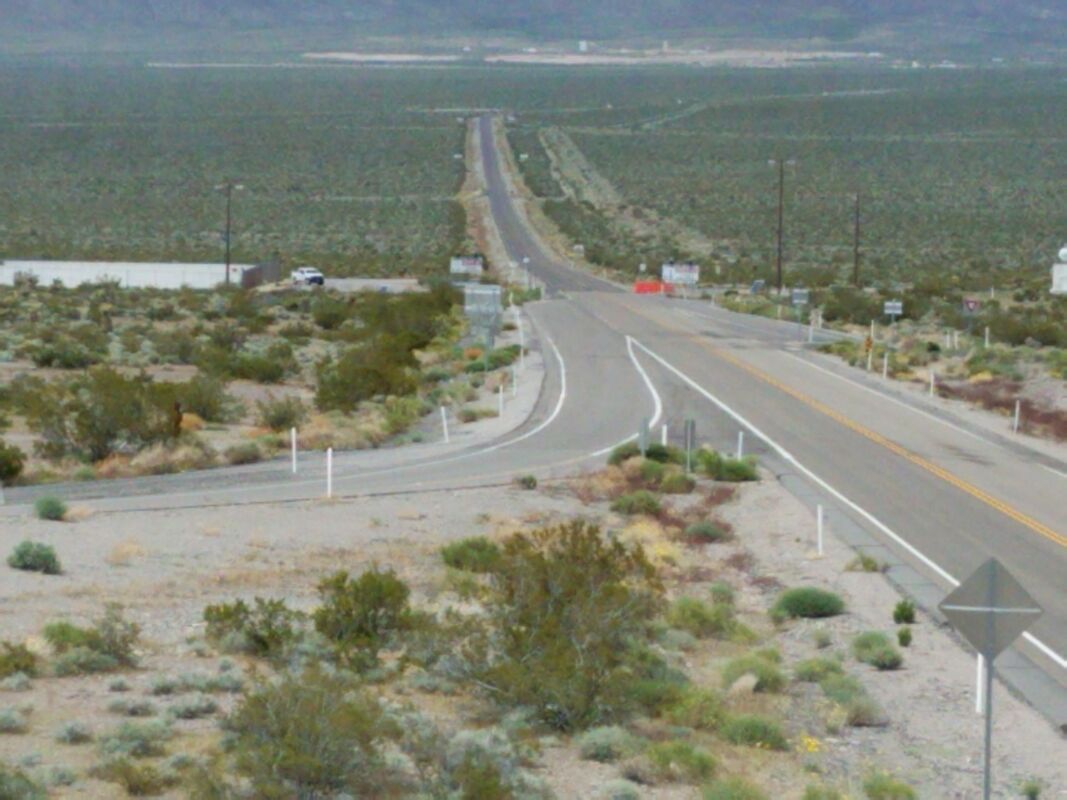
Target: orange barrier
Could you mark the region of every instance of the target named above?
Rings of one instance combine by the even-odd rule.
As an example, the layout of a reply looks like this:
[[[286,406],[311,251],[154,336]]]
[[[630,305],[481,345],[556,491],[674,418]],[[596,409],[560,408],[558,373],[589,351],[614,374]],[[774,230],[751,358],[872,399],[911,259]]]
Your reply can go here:
[[[662,294],[671,291],[672,286],[655,280],[650,281],[635,281],[633,285],[633,290],[635,294]]]

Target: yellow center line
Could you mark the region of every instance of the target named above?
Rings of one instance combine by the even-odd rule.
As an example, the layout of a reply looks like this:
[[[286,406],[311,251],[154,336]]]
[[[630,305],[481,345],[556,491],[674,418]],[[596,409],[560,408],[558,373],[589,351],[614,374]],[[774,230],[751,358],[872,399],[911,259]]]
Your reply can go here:
[[[676,331],[712,354],[830,418],[858,434],[903,458],[1058,545],[1067,548],[1067,537],[1039,521],[930,461],[868,428],[821,402],[799,391],[728,352],[712,345],[701,336],[685,328],[654,317],[647,312],[627,304],[628,309],[665,328]]]

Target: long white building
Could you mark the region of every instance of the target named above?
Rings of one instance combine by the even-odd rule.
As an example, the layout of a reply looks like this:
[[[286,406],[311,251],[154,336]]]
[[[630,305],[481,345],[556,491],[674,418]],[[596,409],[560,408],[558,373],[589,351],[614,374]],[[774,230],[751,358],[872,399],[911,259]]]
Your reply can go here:
[[[12,286],[20,276],[34,276],[42,287],[58,281],[64,286],[72,288],[83,284],[116,281],[124,288],[146,288],[177,289],[183,287],[198,289],[209,289],[226,282],[226,269],[225,264],[108,262],[5,260],[0,262],[0,285]],[[260,265],[230,264],[230,282],[235,285],[248,287],[279,279],[277,265]]]

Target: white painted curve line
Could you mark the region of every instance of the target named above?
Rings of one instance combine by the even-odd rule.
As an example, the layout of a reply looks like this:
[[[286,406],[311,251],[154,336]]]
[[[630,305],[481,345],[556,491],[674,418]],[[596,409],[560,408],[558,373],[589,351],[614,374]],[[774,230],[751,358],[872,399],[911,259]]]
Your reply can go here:
[[[654,401],[654,415],[649,423],[649,429],[653,428],[660,420],[663,413],[663,405],[662,400],[646,370],[642,366],[637,358],[633,348],[635,340],[627,334],[626,339],[628,353],[633,365],[643,380]],[[638,439],[638,434],[634,434],[615,444],[592,453],[589,457],[600,457],[608,454],[618,447]]]
[[[1067,479],[1067,473],[1048,466],[1044,464],[1039,464],[1038,466],[1047,471],[1062,478]]]
[[[785,355],[811,368],[828,375],[878,397],[947,427],[957,432],[988,445],[999,446],[993,442],[973,432],[967,430],[951,422],[942,419],[924,410],[913,406],[901,400],[864,385],[848,377],[840,375],[831,370],[802,358],[791,352],[783,351]]]
[[[954,587],[960,586],[960,582],[939,565],[901,537],[884,523],[840,492],[799,462],[793,455],[741,415],[639,341],[634,340],[635,344],[672,373],[763,441],[784,460],[806,476],[814,483],[869,522]],[[1034,646],[1062,669],[1067,670],[1067,660],[1046,644],[1029,633],[1024,633],[1023,638]]]

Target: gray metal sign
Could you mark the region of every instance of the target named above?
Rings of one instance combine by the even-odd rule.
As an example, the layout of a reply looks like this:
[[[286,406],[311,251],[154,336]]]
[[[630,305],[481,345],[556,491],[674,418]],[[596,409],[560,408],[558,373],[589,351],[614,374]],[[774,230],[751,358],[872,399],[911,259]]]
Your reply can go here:
[[[809,289],[795,288],[792,291],[792,304],[795,306],[803,306],[809,304]]]
[[[884,301],[884,314],[888,316],[901,316],[903,313],[903,302],[899,300]]]
[[[949,621],[977,651],[990,660],[1007,648],[1040,617],[1043,611],[1015,578],[994,558],[984,564],[955,590],[946,597],[939,607]]]

